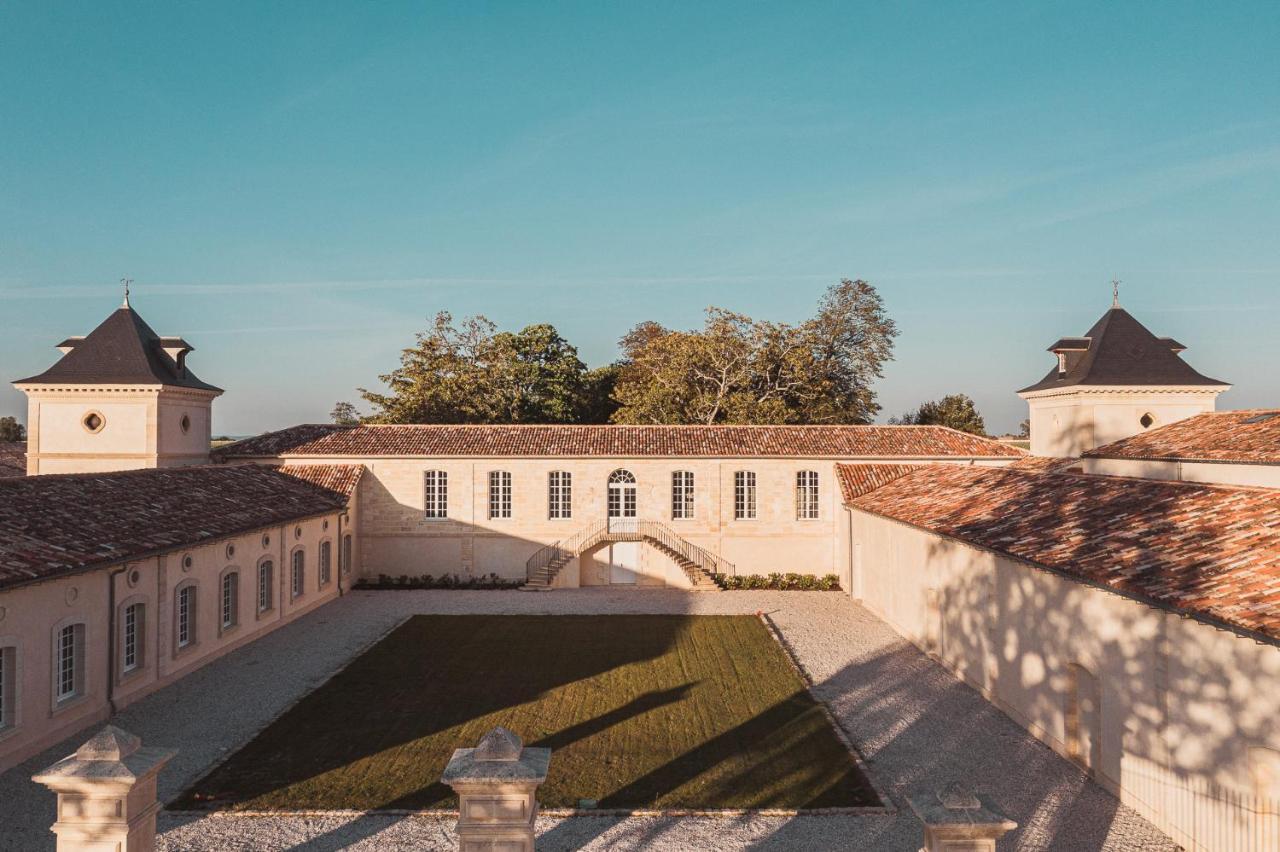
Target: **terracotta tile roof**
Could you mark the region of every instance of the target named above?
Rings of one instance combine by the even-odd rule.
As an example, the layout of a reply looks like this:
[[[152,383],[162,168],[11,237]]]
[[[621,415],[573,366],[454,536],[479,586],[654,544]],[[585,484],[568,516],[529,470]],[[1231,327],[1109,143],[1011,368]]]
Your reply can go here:
[[[1055,473],[1077,472],[1083,472],[1079,459],[1041,456],[1028,456],[1014,462],[1009,466],[1021,470]]]
[[[1280,464],[1280,409],[1228,411],[1202,414],[1161,427],[1088,451],[1084,455],[1090,457],[1154,460],[1192,460],[1270,464]]]
[[[365,469],[363,465],[353,464],[297,464],[274,466],[276,470],[310,483],[341,494],[349,498],[353,495]]]
[[[949,465],[924,465],[848,502],[853,507],[939,533],[1198,618],[1280,640],[1280,498],[1275,491],[1113,477],[1042,473],[1016,469]]]
[[[216,459],[288,456],[322,456],[345,457],[398,456],[492,457],[497,456],[599,457],[822,457],[847,458],[1022,457],[1024,452],[994,441],[936,426],[582,426],[553,425],[503,426],[447,425],[371,425],[351,427],[331,425],[303,425],[240,441],[215,450]]]
[[[920,465],[878,464],[838,464],[836,469],[844,502],[848,504],[856,498],[879,488],[916,469]]]
[[[26,476],[26,442],[0,442],[0,477]]]
[[[348,496],[261,465],[209,465],[95,474],[72,474],[0,479],[0,588],[71,574],[285,522],[343,509]]]

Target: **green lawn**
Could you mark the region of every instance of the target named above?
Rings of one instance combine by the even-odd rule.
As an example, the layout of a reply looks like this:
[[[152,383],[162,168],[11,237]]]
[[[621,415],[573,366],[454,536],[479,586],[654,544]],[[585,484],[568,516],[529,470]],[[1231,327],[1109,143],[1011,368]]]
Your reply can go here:
[[[522,735],[526,744],[553,748],[550,776],[538,795],[544,807],[576,807],[580,799],[596,799],[602,808],[808,808],[878,805],[877,797],[769,631],[753,616],[499,616],[415,616],[281,717],[223,765],[188,790],[174,807],[217,807],[258,810],[451,808],[457,800],[438,780],[454,748],[471,745],[499,723]]]

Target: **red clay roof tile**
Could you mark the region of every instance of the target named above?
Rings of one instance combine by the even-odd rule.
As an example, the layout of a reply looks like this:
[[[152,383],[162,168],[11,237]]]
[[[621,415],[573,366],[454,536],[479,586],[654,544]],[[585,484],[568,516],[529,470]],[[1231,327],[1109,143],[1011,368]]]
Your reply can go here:
[[[1232,462],[1266,464],[1280,464],[1280,409],[1238,410],[1202,414],[1087,451],[1084,455],[1088,457],[1127,459]]]

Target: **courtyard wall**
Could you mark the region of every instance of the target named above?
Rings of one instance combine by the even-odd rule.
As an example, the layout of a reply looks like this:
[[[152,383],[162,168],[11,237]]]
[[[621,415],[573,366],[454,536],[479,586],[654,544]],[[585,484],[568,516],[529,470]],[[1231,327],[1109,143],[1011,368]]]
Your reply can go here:
[[[1082,766],[1105,787],[1188,848],[1221,850],[1280,848],[1280,648],[1268,640],[1219,628],[925,530],[850,508],[848,547],[853,595],[1053,749]]]

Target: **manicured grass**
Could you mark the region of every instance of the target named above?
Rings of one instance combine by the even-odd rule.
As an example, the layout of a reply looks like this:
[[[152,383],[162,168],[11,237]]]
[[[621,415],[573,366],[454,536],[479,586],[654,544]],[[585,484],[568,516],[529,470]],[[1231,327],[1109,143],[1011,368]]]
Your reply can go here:
[[[526,744],[553,748],[550,776],[538,795],[544,807],[576,807],[581,799],[596,799],[602,808],[814,808],[879,804],[877,797],[767,628],[752,616],[485,616],[415,616],[276,721],[223,765],[189,789],[175,807],[217,807],[254,810],[456,808],[456,797],[438,780],[454,748],[472,745],[493,726],[504,725],[523,737]]]

